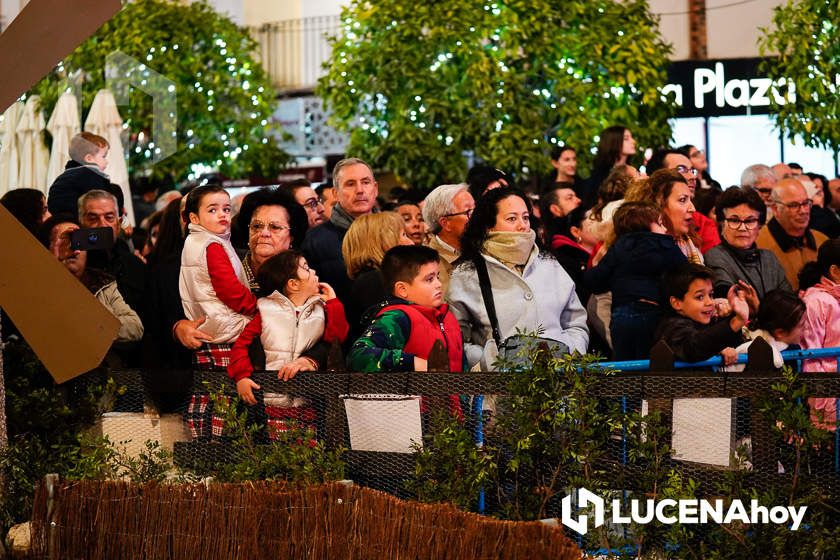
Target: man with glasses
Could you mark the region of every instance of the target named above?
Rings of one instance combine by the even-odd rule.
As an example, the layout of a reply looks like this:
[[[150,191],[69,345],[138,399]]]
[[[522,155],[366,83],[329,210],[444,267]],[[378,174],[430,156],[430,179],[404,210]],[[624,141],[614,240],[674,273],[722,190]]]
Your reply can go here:
[[[663,149],[653,153],[646,166],[646,172],[649,177],[659,169],[671,169],[676,170],[684,177],[693,197],[698,183],[698,171],[687,157],[677,150],[669,149]],[[700,238],[700,250],[702,254],[721,243],[717,227],[713,220],[699,212],[695,212],[691,217]]]
[[[292,195],[298,203],[306,210],[308,219],[308,225],[310,229],[325,222],[327,218],[325,211],[324,203],[311,186],[310,182],[305,179],[297,179],[282,185],[281,187]]]
[[[805,189],[799,181],[789,177],[778,182],[772,191],[771,202],[774,208],[775,215],[760,232],[756,242],[758,247],[772,251],[780,262],[792,287],[798,289],[798,274],[806,262],[816,261],[818,247],[828,239],[825,235],[809,228],[811,202]]]
[[[441,185],[428,194],[423,205],[423,218],[433,236],[427,245],[436,250],[441,257],[439,275],[444,295],[447,291],[453,262],[459,257],[461,245],[460,241],[475,205],[474,200],[468,189],[468,184],[461,184]]]

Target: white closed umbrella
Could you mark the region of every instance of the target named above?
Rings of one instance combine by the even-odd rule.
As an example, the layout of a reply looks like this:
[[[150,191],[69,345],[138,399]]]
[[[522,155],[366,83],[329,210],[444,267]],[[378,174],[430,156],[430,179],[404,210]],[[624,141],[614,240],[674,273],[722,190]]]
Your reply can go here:
[[[46,194],[48,187],[46,180],[49,161],[49,152],[44,142],[43,133],[45,126],[45,120],[43,112],[40,108],[40,96],[34,95],[27,100],[21,117],[16,128],[17,134],[19,163],[18,186],[28,188],[34,188],[42,191]]]
[[[51,186],[57,177],[64,171],[66,164],[69,160],[69,147],[71,138],[80,132],[80,120],[78,112],[76,96],[66,91],[59,99],[47,124],[47,129],[52,136],[53,142],[49,162],[46,181],[47,185]]]
[[[103,137],[109,142],[108,164],[105,171],[111,182],[119,186],[123,192],[125,211],[132,225],[134,225],[134,214],[129,182],[127,166],[121,135],[123,122],[119,114],[113,93],[109,90],[103,89],[98,91],[91,106],[85,125],[85,130]]]
[[[4,113],[0,122],[0,196],[19,186],[18,181],[19,161],[16,128],[21,115],[23,114],[24,106],[22,102],[16,101]]]

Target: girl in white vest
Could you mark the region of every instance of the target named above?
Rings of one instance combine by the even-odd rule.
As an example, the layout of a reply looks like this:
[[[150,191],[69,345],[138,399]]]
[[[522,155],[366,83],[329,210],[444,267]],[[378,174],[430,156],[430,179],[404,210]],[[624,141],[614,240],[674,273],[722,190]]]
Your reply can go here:
[[[259,337],[265,356],[265,370],[278,371],[278,378],[287,381],[302,371],[315,371],[319,364],[301,354],[320,341],[343,343],[349,330],[343,306],[332,287],[319,281],[315,270],[310,268],[305,258],[297,250],[289,250],[271,257],[263,263],[257,274],[257,281],[264,296],[257,300],[258,313],[244,329],[232,348],[228,375],[235,380],[238,394],[246,404],[253,405],[257,402],[253,392],[261,387],[250,378],[254,369],[248,350],[255,338]],[[265,394],[266,413],[272,426],[272,418],[295,419],[304,423],[315,413],[308,414],[306,400],[285,395]]]
[[[229,194],[220,186],[207,185],[196,188],[189,193],[183,213],[189,231],[182,253],[179,286],[183,307],[188,320],[206,318],[200,329],[212,338],[195,353],[194,365],[202,369],[223,369],[228,365],[230,347],[256,312],[256,298],[249,290],[241,262],[238,258],[230,242],[231,206]]]

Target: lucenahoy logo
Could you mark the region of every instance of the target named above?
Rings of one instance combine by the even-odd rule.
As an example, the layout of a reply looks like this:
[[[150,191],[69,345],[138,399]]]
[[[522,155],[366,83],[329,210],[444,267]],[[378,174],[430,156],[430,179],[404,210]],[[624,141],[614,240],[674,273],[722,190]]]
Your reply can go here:
[[[791,530],[798,530],[803,520],[807,506],[761,506],[756,499],[750,500],[748,507],[740,500],[725,501],[721,499],[710,500],[696,499],[682,499],[678,500],[666,498],[659,500],[648,499],[644,500],[634,499],[623,505],[621,499],[613,499],[610,508],[612,524],[648,524],[655,520],[664,524],[702,524],[713,522],[720,524],[729,524],[736,521],[755,524],[790,524]],[[586,488],[579,488],[577,492],[577,508],[592,506],[594,521],[592,529],[604,525],[606,519],[605,500]],[[561,523],[583,536],[587,533],[589,517],[585,515],[572,516],[572,494],[564,497],[561,502]]]

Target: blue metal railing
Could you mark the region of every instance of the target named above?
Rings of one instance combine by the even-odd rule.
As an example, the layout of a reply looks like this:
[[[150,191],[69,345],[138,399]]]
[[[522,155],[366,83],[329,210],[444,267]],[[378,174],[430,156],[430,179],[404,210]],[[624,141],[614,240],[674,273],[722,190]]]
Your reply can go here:
[[[838,358],[838,371],[840,371],[840,347],[818,349],[798,350],[790,350],[781,352],[782,357],[786,362],[795,360],[801,363],[801,360],[811,359],[832,358]],[[627,361],[608,361],[599,363],[601,367],[623,371],[646,371],[650,369],[650,360],[629,360]],[[691,363],[678,361],[674,363],[674,369],[698,369],[711,367],[722,366],[724,362],[720,356],[716,356],[707,360]],[[738,354],[737,364],[747,364],[748,354]]]

